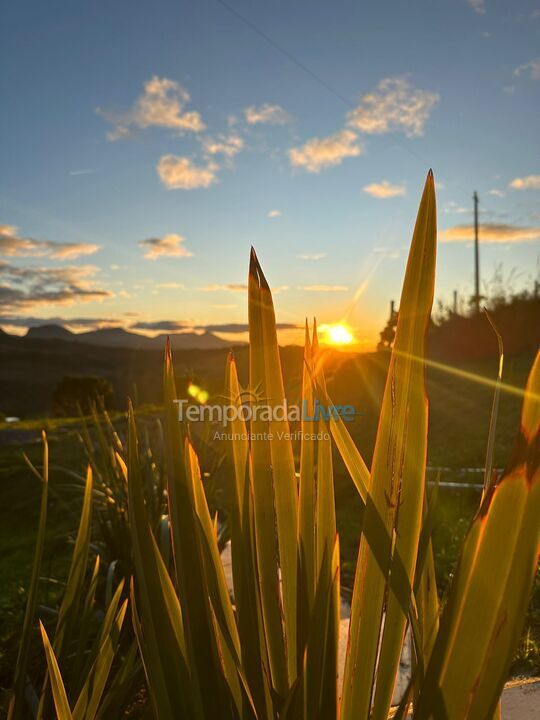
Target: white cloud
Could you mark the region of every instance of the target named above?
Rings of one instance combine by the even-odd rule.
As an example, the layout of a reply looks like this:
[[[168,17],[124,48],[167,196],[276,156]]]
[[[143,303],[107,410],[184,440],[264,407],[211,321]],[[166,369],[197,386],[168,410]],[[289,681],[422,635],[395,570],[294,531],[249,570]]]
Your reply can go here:
[[[267,217],[272,219],[273,218],[277,218],[281,216],[282,214],[280,210],[275,209],[268,212]]]
[[[20,236],[16,227],[8,225],[0,225],[0,255],[11,257],[41,257],[45,256],[59,260],[72,260],[82,256],[87,256],[95,253],[100,249],[100,245],[88,243],[65,243],[29,238]]]
[[[540,239],[540,227],[525,227],[514,225],[490,223],[486,223],[479,226],[479,238],[481,243],[487,243],[500,244],[530,242]],[[444,242],[466,242],[474,240],[474,225],[459,225],[443,231],[439,235],[439,239]]]
[[[179,131],[201,132],[205,127],[199,113],[194,111],[186,111],[185,106],[190,102],[190,95],[180,84],[170,79],[155,76],[144,84],[144,90],[130,110],[124,113],[115,113],[97,107],[97,112],[108,122],[113,125],[113,129],[107,135],[108,140],[113,141],[130,137],[134,128],[139,129],[145,129],[151,127],[159,127],[173,129]]]
[[[317,284],[315,285],[303,286],[298,289],[310,292],[322,292],[326,293],[339,292],[343,292],[348,291],[349,288],[347,286],[339,285],[333,285]]]
[[[245,118],[248,124],[264,124],[281,125],[288,124],[292,119],[290,115],[280,106],[276,104],[274,105],[266,103],[258,106],[250,106],[244,109]]]
[[[531,80],[536,81],[540,80],[540,57],[533,59],[526,63],[517,67],[514,71],[514,75],[517,77],[524,75],[528,75]]]
[[[205,138],[202,142],[203,149],[208,154],[212,155],[221,154],[227,157],[233,157],[243,149],[244,145],[243,139],[239,136],[234,134],[228,135],[220,135],[217,139]]]
[[[485,0],[468,0],[468,3],[473,10],[478,14],[485,14],[486,10],[485,4]]]
[[[510,182],[509,187],[516,190],[540,190],[540,175],[531,175],[523,177],[518,177],[514,179]]]
[[[505,193],[499,189],[493,188],[488,191],[488,194],[495,197],[501,197],[501,198],[505,196]]]
[[[313,138],[300,147],[290,149],[288,152],[290,163],[293,167],[304,167],[307,171],[316,173],[324,168],[339,165],[345,158],[358,156],[362,153],[362,149],[357,143],[357,134],[345,129],[335,134],[324,138]]]
[[[439,95],[430,91],[418,89],[412,86],[407,78],[403,76],[385,78],[380,81],[375,90],[362,96],[358,107],[347,114],[347,121],[350,126],[361,132],[369,134],[382,134],[397,131],[403,131],[407,137],[415,137],[423,135],[424,127],[439,99]]]
[[[372,183],[363,187],[364,192],[374,197],[381,199],[386,199],[406,195],[406,190],[405,185],[394,185],[384,179],[381,183]]]
[[[160,238],[150,238],[139,241],[139,245],[147,250],[144,257],[151,260],[155,260],[159,257],[180,257],[184,258],[193,256],[193,253],[188,250],[185,246],[183,237],[174,233],[168,234]]]
[[[197,166],[188,157],[180,157],[169,154],[161,157],[156,168],[160,179],[167,189],[181,189],[188,190],[200,188],[207,188],[217,180],[216,174],[219,167],[216,163],[210,162],[203,166]]]
[[[327,254],[323,252],[319,252],[321,253],[311,253],[301,254],[297,256],[299,259],[311,261],[317,261],[322,259],[326,257]]]

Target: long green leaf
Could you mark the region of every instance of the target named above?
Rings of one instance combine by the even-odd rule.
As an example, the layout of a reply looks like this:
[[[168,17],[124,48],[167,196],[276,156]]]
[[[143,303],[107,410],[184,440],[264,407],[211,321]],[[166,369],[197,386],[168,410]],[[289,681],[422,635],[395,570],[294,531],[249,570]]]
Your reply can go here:
[[[387,718],[395,676],[397,672],[408,612],[394,592],[388,592],[388,575],[393,572],[392,554],[396,553],[404,567],[408,584],[412,585],[422,515],[427,437],[427,404],[424,388],[424,340],[432,304],[434,284],[436,232],[434,179],[429,172],[420,205],[407,266],[395,339],[383,401],[370,477],[369,493],[364,516],[364,529],[360,545],[351,611],[350,635],[345,667],[342,704],[342,720],[360,717]],[[366,538],[378,527],[381,520],[387,533],[394,536],[393,547],[386,546],[386,571],[381,568],[371,544]],[[386,613],[383,627],[383,612],[386,605]]]
[[[48,670],[50,679],[56,714],[58,720],[73,720],[63,681],[55,654],[48,637],[45,629],[40,621],[40,628],[46,656]]]
[[[189,664],[184,636],[184,624],[178,599],[147,519],[140,473],[136,429],[131,405],[129,411],[128,470],[129,512],[133,546],[137,596],[140,607],[140,621],[134,594],[132,592],[132,610],[135,627],[155,711],[158,717],[171,718],[175,716],[199,718],[203,717],[197,677],[193,677]],[[119,464],[123,465],[123,461],[118,457]]]
[[[21,717],[25,706],[24,693],[27,680],[27,671],[30,642],[37,604],[39,580],[45,540],[48,496],[48,445],[45,432],[42,432],[43,452],[43,468],[41,476],[42,486],[41,501],[37,534],[31,577],[18,655],[15,668],[14,689],[8,712],[8,720],[16,720]]]
[[[533,579],[537,568],[540,531],[540,355],[538,354],[529,377],[522,412],[520,433],[507,471],[497,486],[487,493],[468,533],[427,671],[415,718],[439,717],[481,719],[492,717],[497,712],[497,706],[519,636]]]
[[[270,424],[254,411],[259,404],[275,404],[280,390],[270,385],[268,368],[270,363],[274,364],[272,375],[280,370],[279,352],[276,339],[272,337],[268,328],[273,311],[269,289],[252,248],[248,284],[248,298],[250,345],[250,389],[253,412],[250,428],[252,438],[250,447],[251,471],[253,482],[254,520],[261,600],[272,682],[275,689],[283,699],[289,686],[289,671],[296,672],[296,667],[292,668],[287,659],[286,641],[283,633],[281,592],[278,572],[279,554],[283,549],[287,574],[287,605],[297,601],[290,596],[291,582],[288,574],[291,564],[289,560],[291,547],[294,553],[294,566],[296,574],[296,517],[292,520],[290,512],[295,516],[295,499],[286,508],[283,501],[292,480],[288,477],[281,477],[282,471],[287,472],[282,461],[278,461],[280,480],[285,485],[278,491],[277,473],[272,472],[274,459],[268,438]],[[277,492],[280,492],[280,511],[277,517]],[[275,526],[278,526],[278,541],[276,549]],[[283,523],[286,514],[290,517],[287,527]],[[285,574],[283,566],[280,574],[285,585]],[[292,541],[287,542],[284,533],[288,536],[293,533]],[[293,642],[297,641],[295,637],[287,639]],[[296,583],[296,576],[292,582],[294,587]]]

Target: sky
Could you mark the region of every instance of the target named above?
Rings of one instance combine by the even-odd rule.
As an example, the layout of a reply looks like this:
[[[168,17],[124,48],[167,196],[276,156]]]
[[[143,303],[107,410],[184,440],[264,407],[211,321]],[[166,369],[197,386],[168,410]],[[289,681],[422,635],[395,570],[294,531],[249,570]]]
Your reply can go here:
[[[316,316],[320,324],[347,321],[360,347],[372,348],[387,318],[390,299],[398,300],[422,185],[431,166],[436,178],[439,237],[435,300],[450,304],[455,289],[464,305],[473,291],[472,192],[480,194],[481,286],[487,291],[498,269],[515,290],[532,286],[540,271],[540,152],[538,130],[540,86],[540,1],[422,0],[395,2],[201,0],[196,3],[162,0],[150,3],[5,0],[0,13],[0,96],[0,326],[13,333],[44,322],[61,322],[76,331],[114,324],[145,333],[193,329],[218,331],[223,337],[243,339],[247,313],[246,285],[250,246],[254,246],[273,293],[284,343],[301,341],[304,318]]]

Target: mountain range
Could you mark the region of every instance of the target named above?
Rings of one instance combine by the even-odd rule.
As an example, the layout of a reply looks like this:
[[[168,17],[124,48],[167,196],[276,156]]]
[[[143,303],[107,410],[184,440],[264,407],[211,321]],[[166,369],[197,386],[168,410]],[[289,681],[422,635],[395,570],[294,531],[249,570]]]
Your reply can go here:
[[[78,343],[111,348],[126,348],[140,350],[164,349],[167,334],[162,334],[152,337],[128,331],[120,327],[101,328],[96,330],[79,333],[75,333],[58,324],[51,324],[28,328],[26,337],[33,340],[57,340],[74,343]],[[192,332],[169,334],[172,350],[193,349],[214,349],[231,347],[231,342],[222,339],[210,332],[204,332],[200,334]]]

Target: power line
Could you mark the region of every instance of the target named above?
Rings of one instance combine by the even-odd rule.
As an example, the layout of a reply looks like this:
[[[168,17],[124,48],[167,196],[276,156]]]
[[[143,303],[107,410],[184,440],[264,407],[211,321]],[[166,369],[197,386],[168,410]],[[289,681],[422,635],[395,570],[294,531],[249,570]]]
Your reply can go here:
[[[322,87],[342,102],[350,109],[354,110],[356,106],[351,100],[341,93],[292,53],[281,45],[252,21],[231,5],[225,0],[215,0],[217,2],[268,44],[274,49],[307,74]],[[407,152],[426,167],[430,167],[431,163],[425,158],[417,152],[393,138],[393,143]],[[469,192],[458,183],[452,183],[469,198]]]

